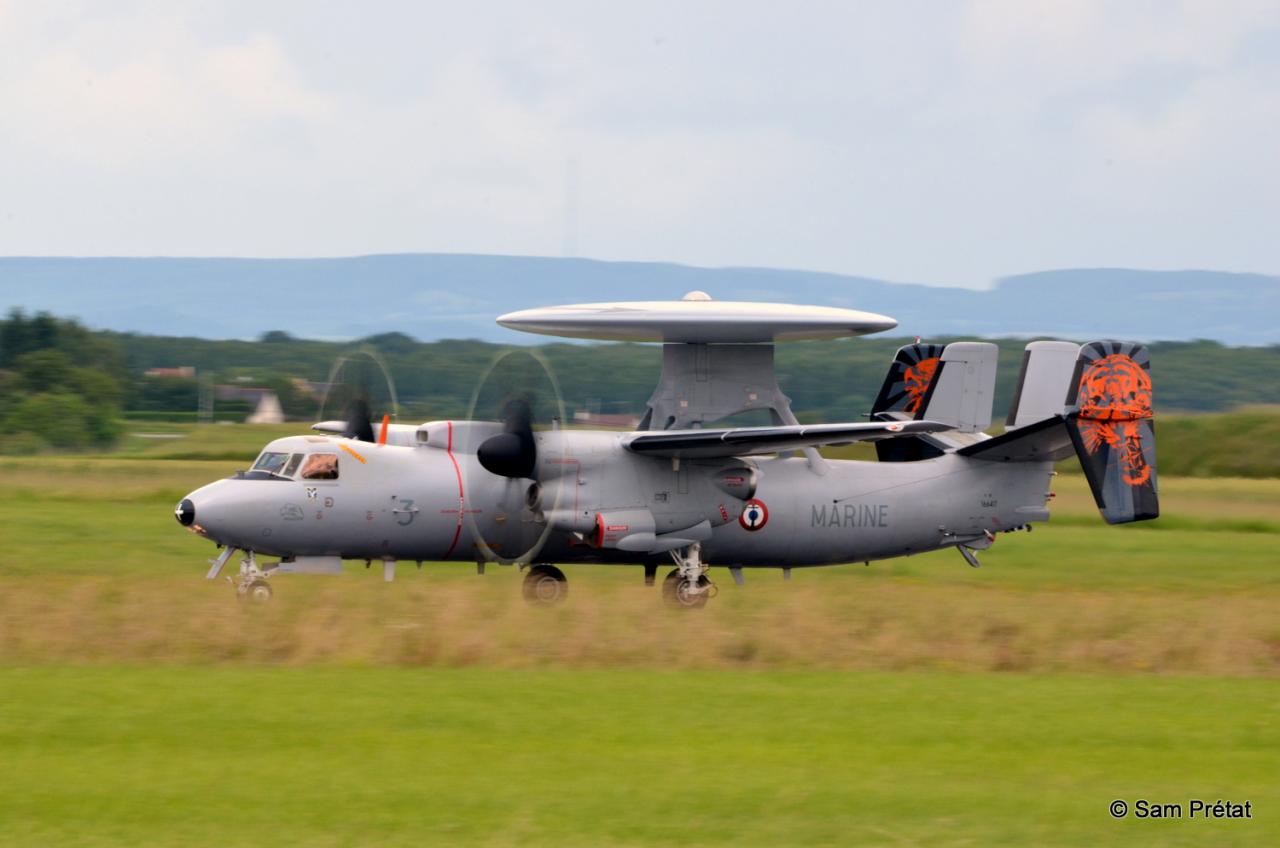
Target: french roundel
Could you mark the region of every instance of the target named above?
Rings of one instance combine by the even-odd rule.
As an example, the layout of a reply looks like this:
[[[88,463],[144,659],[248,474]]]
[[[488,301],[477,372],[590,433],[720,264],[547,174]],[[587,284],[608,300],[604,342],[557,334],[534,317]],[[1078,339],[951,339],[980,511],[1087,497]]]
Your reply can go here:
[[[739,523],[745,530],[753,532],[762,529],[768,521],[769,513],[767,508],[763,501],[756,499],[751,499],[745,502],[742,512],[739,517]]]

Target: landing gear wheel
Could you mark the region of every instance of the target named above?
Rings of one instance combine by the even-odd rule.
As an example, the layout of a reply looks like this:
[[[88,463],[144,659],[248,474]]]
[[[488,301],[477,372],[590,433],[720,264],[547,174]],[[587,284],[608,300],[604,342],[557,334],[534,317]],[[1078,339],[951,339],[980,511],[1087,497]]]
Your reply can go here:
[[[568,591],[567,579],[561,570],[552,565],[540,564],[531,567],[525,575],[522,588],[524,599],[531,604],[541,606],[551,606],[561,603],[566,599]]]
[[[705,575],[700,575],[697,579],[696,585],[691,581],[680,576],[679,569],[673,569],[664,580],[662,588],[663,598],[669,606],[679,609],[699,609],[705,607],[712,593],[711,582]]]
[[[260,604],[265,603],[271,600],[273,596],[273,591],[269,583],[264,580],[259,579],[251,582],[241,587],[238,592],[239,598]]]

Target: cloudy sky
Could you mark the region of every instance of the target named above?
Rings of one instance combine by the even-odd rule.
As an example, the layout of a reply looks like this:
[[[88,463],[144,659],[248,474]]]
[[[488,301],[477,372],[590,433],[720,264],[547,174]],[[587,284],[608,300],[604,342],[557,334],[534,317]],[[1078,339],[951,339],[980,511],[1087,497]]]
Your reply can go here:
[[[982,285],[1001,275],[1058,267],[1202,268],[1280,272],[1280,2],[1073,2],[603,3],[27,2],[0,0],[0,255],[322,256],[411,251],[501,253],[804,268],[936,284]]]

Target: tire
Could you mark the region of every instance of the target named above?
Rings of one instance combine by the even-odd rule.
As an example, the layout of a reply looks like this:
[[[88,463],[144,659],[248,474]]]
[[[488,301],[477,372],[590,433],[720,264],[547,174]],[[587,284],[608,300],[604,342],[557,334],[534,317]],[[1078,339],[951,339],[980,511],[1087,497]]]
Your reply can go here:
[[[680,577],[678,569],[673,569],[666,577],[663,582],[662,591],[664,601],[671,607],[677,609],[700,609],[706,606],[710,594],[705,592],[694,595],[690,595],[683,591],[686,581]],[[710,579],[705,575],[700,575],[697,585],[702,588],[710,585]]]
[[[255,580],[247,586],[242,596],[245,599],[253,603],[260,604],[269,602],[273,596],[273,590],[269,583],[263,580]]]
[[[531,567],[525,575],[522,587],[523,598],[531,604],[538,606],[552,606],[562,603],[567,598],[568,588],[567,579],[562,571],[554,565],[539,564]]]

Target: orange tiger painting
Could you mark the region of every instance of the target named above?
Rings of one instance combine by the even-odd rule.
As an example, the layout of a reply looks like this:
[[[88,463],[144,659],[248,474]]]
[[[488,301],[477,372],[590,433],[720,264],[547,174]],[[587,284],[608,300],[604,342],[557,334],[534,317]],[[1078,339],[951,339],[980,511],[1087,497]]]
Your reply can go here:
[[[1078,398],[1080,432],[1089,453],[1097,453],[1104,444],[1119,452],[1121,476],[1124,482],[1132,486],[1142,485],[1150,481],[1152,470],[1143,453],[1142,434],[1143,422],[1153,418],[1152,389],[1149,374],[1127,354],[1112,354],[1094,361],[1083,374],[1079,385]]]
[[[919,411],[923,403],[925,395],[935,375],[939,361],[939,356],[922,360],[914,366],[907,368],[904,374],[904,389],[909,399],[904,409],[906,413],[914,415]]]

